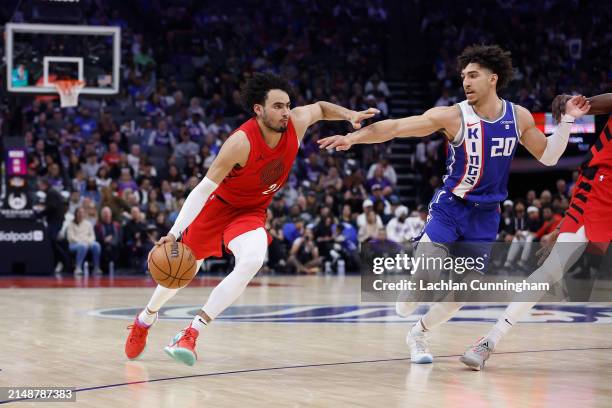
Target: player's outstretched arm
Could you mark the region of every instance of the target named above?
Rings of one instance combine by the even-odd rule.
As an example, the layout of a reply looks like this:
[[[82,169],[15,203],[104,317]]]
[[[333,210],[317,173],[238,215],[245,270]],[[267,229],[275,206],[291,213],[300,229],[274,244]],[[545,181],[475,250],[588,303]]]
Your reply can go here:
[[[370,108],[364,111],[354,111],[332,103],[323,101],[320,101],[315,103],[303,106],[297,107],[291,110],[291,118],[293,122],[300,140],[302,139],[308,127],[317,122],[323,120],[340,120],[349,121],[356,130],[362,127],[361,122],[370,118],[381,112],[378,109]]]
[[[600,114],[608,114],[612,113],[612,93],[606,93],[604,94],[596,95],[586,99],[590,104],[590,108],[587,114],[599,115]],[[559,123],[563,114],[565,113],[565,106],[567,101],[572,98],[572,95],[561,94],[555,97],[552,103],[552,113],[556,122]]]
[[[449,133],[454,134],[460,125],[460,115],[457,107],[436,107],[427,111],[423,114],[399,119],[391,119],[377,122],[345,136],[338,135],[320,139],[318,142],[321,149],[348,150],[353,144],[363,144],[382,143],[397,137],[421,137],[428,136],[437,131],[445,128]]]
[[[565,107],[565,113],[562,117],[558,127],[552,135],[547,137],[535,126],[535,122],[530,112],[521,106],[517,106],[517,113],[521,135],[521,142],[533,156],[546,166],[552,166],[556,164],[566,148],[568,143],[571,126],[575,119],[583,116],[590,109],[590,105],[584,96],[576,96],[567,100]]]
[[[242,131],[238,131],[229,138],[223,145],[204,178],[190,193],[185,201],[169,234],[159,240],[156,245],[162,244],[163,242],[176,240],[182,233],[193,221],[203,208],[210,195],[214,191],[236,164],[242,165],[246,164],[250,150],[250,145],[246,134]]]

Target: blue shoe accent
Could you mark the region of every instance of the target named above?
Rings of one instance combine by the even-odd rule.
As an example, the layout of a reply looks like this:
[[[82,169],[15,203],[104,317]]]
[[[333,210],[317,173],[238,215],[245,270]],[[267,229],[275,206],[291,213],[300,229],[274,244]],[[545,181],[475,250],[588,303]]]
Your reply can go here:
[[[424,355],[415,360],[412,360],[412,363],[419,364],[429,364],[433,363],[433,357],[430,355]]]

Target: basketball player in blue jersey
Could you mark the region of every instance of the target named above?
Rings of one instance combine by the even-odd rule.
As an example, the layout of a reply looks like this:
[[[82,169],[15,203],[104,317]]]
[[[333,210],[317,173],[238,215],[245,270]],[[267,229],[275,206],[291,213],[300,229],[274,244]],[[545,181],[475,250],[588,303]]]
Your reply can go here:
[[[443,186],[434,195],[429,207],[430,213],[419,243],[431,243],[417,246],[417,256],[445,257],[448,253],[446,245],[455,242],[490,243],[496,239],[500,217],[499,203],[507,197],[507,182],[512,158],[519,142],[535,157],[546,166],[555,165],[567,146],[571,123],[589,110],[589,104],[583,96],[573,97],[566,102],[565,112],[560,125],[552,135],[547,137],[536,127],[533,118],[527,109],[500,98],[497,93],[512,79],[513,69],[510,53],[495,45],[474,45],[465,49],[458,58],[458,68],[461,74],[466,100],[450,107],[435,107],[421,115],[381,121],[344,136],[332,136],[318,141],[321,148],[347,150],[353,145],[385,142],[397,137],[423,137],[439,131],[448,138],[447,170]],[[433,305],[429,310],[409,331],[406,338],[413,363],[430,363],[434,360],[427,343],[427,332],[451,318],[463,305],[459,302],[441,302]],[[397,302],[396,311],[401,317],[408,317],[416,309],[419,302]]]

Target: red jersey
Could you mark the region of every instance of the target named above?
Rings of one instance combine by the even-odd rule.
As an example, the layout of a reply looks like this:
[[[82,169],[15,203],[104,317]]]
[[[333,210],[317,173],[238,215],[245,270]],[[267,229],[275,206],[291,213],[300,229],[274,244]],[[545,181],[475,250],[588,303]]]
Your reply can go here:
[[[606,167],[612,170],[612,114],[608,119],[608,120],[599,137],[591,147],[582,166],[583,170],[589,167]]]
[[[244,167],[236,166],[225,178],[213,195],[234,207],[247,208],[260,207],[266,209],[270,204],[275,192],[279,190],[287,180],[298,151],[299,144],[296,132],[291,119],[289,119],[286,131],[282,134],[279,142],[276,147],[272,148],[267,145],[255,117],[240,126],[231,136],[240,130],[244,131],[250,142],[250,150],[248,159]]]

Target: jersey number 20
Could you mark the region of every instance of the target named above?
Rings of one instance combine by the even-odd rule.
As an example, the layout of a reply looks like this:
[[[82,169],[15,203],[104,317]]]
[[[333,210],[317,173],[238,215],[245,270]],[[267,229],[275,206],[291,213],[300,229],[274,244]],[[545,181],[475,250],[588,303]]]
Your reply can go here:
[[[491,157],[507,156],[511,156],[515,146],[516,142],[516,138],[491,138],[493,144],[491,148]]]

